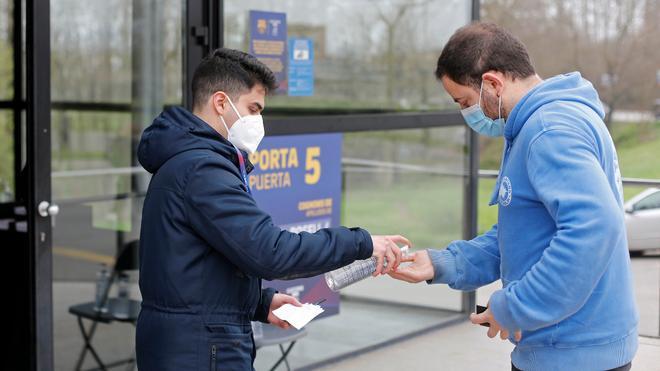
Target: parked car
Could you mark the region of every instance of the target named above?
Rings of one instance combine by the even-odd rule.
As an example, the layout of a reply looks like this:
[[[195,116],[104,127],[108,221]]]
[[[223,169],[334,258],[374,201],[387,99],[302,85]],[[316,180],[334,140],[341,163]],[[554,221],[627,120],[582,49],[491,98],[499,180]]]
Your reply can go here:
[[[625,203],[625,220],[627,231],[629,249],[632,255],[640,255],[644,250],[655,249],[660,249],[660,188],[649,188],[634,197]]]

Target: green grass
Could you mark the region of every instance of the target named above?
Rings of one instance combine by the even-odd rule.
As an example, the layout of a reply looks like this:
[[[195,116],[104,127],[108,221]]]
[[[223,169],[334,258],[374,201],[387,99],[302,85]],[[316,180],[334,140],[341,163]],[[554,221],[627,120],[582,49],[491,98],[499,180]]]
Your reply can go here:
[[[498,205],[488,206],[496,181],[495,179],[479,179],[478,210],[478,233],[481,234],[489,230],[497,222]]]
[[[5,194],[5,190],[14,190],[14,155],[13,132],[13,114],[9,111],[0,111],[0,202],[4,202],[8,201],[9,196]]]
[[[458,178],[435,177],[407,174],[389,182],[375,178],[371,186],[358,185],[352,186],[349,180],[342,207],[342,224],[348,226],[361,226],[373,234],[401,234],[411,239],[415,248],[442,247],[454,240],[461,238],[462,222],[462,180]]]
[[[619,162],[623,177],[654,179],[660,179],[660,121],[655,123],[629,124],[628,125],[620,124],[614,125],[612,130],[619,157]],[[646,189],[646,187],[628,186],[624,186],[624,197],[626,200]]]
[[[640,124],[639,127],[614,128],[615,135],[614,136],[617,146],[617,151],[619,155],[620,168],[624,177],[630,177],[660,179],[660,122],[653,124]],[[617,135],[617,131],[623,131],[625,135]]]

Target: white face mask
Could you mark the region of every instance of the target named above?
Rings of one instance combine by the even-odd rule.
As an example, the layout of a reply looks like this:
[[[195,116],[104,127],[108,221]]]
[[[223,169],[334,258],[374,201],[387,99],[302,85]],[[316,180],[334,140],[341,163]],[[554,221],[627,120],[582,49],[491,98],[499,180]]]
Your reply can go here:
[[[227,131],[229,141],[238,148],[243,150],[251,154],[256,152],[258,146],[262,140],[265,134],[263,119],[262,115],[255,115],[241,116],[229,97],[227,95],[227,98],[232,108],[238,117],[238,118],[229,130],[226,123],[222,115],[220,118]]]

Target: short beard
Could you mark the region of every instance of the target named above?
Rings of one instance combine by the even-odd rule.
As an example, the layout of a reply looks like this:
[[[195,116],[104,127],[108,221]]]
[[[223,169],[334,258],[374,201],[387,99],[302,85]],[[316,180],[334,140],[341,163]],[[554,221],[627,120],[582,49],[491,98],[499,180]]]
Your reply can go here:
[[[504,113],[502,109],[501,116],[500,116],[499,107],[499,98],[484,91],[482,94],[482,99],[481,103],[482,109],[487,117],[491,118],[495,120],[501,117],[504,117]]]

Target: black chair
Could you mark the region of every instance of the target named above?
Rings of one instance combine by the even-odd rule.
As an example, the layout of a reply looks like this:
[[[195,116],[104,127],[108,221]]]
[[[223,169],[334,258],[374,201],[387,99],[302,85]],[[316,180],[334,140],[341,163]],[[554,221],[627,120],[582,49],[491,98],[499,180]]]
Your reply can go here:
[[[281,353],[280,357],[269,371],[275,371],[283,361],[288,371],[292,370],[291,369],[287,358],[297,341],[301,338],[307,335],[307,331],[305,329],[297,330],[294,327],[286,330],[270,325],[264,325],[261,336],[255,336],[255,347],[258,349],[265,346],[278,345]],[[285,349],[283,344],[289,343],[288,347]]]
[[[111,324],[115,322],[124,323],[130,323],[135,327],[142,302],[135,300],[130,300],[129,304],[128,317],[124,315],[120,317],[115,316],[118,300],[114,298],[107,298],[112,285],[118,277],[128,271],[133,271],[138,269],[138,256],[139,240],[134,240],[124,245],[122,249],[118,252],[110,277],[110,282],[107,286],[103,296],[102,303],[107,304],[108,312],[99,312],[94,309],[95,305],[94,301],[86,302],[69,307],[69,313],[76,316],[79,328],[84,341],[84,344],[75,367],[76,371],[80,370],[85,359],[87,352],[91,353],[99,367],[90,370],[104,370],[123,365],[127,365],[127,370],[133,369],[135,365],[135,356],[134,352],[129,358],[108,363],[103,362],[91,343],[97,327],[98,323]],[[87,328],[84,326],[83,319],[88,320],[91,324]]]

